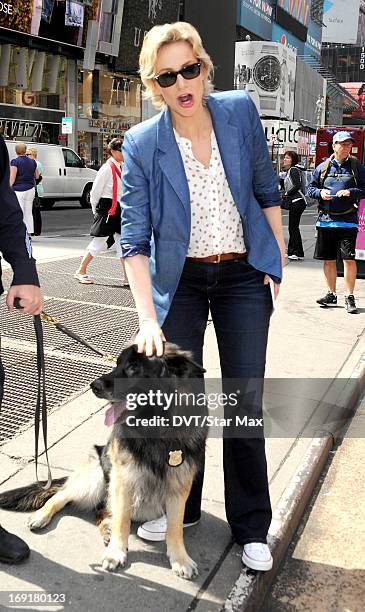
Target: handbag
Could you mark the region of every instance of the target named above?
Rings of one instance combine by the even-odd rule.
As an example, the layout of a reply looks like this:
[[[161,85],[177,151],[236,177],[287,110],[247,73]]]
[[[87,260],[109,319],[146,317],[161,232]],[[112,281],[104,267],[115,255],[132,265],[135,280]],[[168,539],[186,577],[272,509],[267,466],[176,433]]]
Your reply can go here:
[[[117,211],[115,215],[108,215],[108,211],[110,210],[112,200],[109,198],[101,198],[96,206],[94,218],[90,230],[90,235],[94,237],[107,237],[112,235],[115,233],[120,233],[120,207],[118,202]]]

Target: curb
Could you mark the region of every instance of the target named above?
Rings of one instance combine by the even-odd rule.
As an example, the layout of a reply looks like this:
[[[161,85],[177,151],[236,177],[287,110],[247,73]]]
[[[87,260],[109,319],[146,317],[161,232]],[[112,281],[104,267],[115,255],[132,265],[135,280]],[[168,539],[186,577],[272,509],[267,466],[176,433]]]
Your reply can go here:
[[[232,589],[222,609],[228,612],[258,612],[261,608],[267,593],[279,570],[289,545],[295,532],[336,440],[340,437],[343,427],[354,414],[357,405],[365,388],[365,353],[364,353],[340,394],[341,404],[336,406],[336,415],[332,431],[328,429],[319,431],[317,437],[313,439],[306,453],[300,466],[283,493],[274,511],[271,525],[268,536],[268,543],[274,559],[273,569],[269,572],[247,573],[244,569]],[[331,395],[331,387],[325,396]]]

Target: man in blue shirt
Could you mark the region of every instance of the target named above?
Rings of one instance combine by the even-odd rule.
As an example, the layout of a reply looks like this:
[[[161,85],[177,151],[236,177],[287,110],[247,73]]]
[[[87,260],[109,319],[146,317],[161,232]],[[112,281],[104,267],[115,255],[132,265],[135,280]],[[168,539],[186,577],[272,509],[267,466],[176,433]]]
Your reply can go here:
[[[314,258],[324,260],[324,273],[328,289],[327,294],[316,301],[321,307],[336,306],[337,302],[336,288],[337,274],[336,259],[339,252],[343,260],[344,267],[345,305],[348,313],[354,314],[358,312],[355,304],[354,292],[357,270],[355,258],[355,246],[357,234],[358,220],[357,203],[361,198],[365,198],[365,168],[357,159],[350,156],[353,140],[350,133],[346,131],[340,131],[333,136],[333,147],[334,153],[331,158],[318,166],[314,172],[312,181],[308,189],[308,196],[318,199],[319,203],[319,215],[316,223],[317,231],[317,240],[315,249]]]

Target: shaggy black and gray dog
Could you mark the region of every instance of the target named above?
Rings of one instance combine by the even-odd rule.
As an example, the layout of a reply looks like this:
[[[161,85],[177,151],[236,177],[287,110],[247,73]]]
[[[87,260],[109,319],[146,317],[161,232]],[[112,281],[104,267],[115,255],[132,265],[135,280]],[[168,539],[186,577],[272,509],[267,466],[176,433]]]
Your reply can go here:
[[[194,362],[189,353],[182,351],[175,345],[166,343],[163,357],[148,357],[138,353],[134,344],[122,351],[112,372],[95,380],[90,386],[96,396],[110,400],[109,418],[114,423],[110,437],[105,447],[95,447],[88,463],[67,478],[55,479],[47,492],[38,483],[2,493],[0,497],[0,507],[20,511],[37,510],[31,516],[29,522],[30,529],[40,529],[47,525],[55,514],[70,502],[89,510],[104,507],[99,525],[107,545],[102,563],[104,568],[111,571],[126,564],[131,520],[150,520],[167,513],[167,553],[174,573],[188,579],[197,574],[197,565],[187,554],[183,539],[183,521],[185,505],[194,477],[203,464],[207,431],[204,418],[207,412],[205,402],[196,403],[197,389],[203,390],[203,368]],[[131,397],[134,401],[133,410],[127,405]]]

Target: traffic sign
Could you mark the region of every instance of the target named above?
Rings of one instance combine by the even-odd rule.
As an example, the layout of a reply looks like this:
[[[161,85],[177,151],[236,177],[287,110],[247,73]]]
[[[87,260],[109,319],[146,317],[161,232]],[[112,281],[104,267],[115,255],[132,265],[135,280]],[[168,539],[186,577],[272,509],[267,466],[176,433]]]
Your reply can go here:
[[[73,122],[72,117],[63,117],[62,119],[62,123],[61,130],[62,134],[72,134],[73,130]]]

